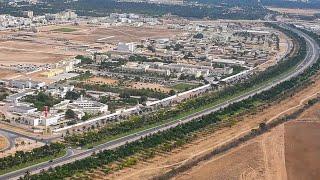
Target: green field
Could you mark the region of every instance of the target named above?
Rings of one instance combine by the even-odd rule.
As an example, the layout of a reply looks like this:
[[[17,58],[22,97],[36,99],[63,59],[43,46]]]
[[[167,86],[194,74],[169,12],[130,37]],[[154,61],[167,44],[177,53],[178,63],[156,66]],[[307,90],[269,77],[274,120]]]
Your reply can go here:
[[[196,88],[196,87],[200,86],[196,84],[182,83],[181,83],[171,86],[171,88],[177,91],[181,92]]]
[[[69,28],[56,28],[58,29],[54,29],[51,31],[58,32],[73,32],[78,30],[79,29]]]

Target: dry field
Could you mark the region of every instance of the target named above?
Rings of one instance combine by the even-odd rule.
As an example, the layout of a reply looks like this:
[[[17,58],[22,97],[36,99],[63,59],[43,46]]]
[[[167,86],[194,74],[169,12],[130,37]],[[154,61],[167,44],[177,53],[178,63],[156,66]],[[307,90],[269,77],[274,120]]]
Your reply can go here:
[[[105,43],[131,42],[138,41],[147,38],[159,38],[170,37],[175,35],[181,33],[180,31],[171,30],[167,29],[163,29],[159,27],[152,28],[144,27],[138,27],[124,26],[110,27],[91,25],[83,24],[78,25],[80,26],[63,25],[59,26],[47,26],[40,29],[40,36],[49,38],[58,37],[66,40],[85,43],[96,43],[97,41]],[[65,32],[53,31],[54,29],[58,29],[61,28],[68,28],[77,29],[76,31],[70,32]]]
[[[118,83],[118,80],[109,78],[99,77],[92,77],[91,79],[90,77],[87,81],[86,79],[86,83],[102,84],[114,85]]]
[[[1,150],[7,147],[8,143],[7,139],[3,136],[0,135],[0,150]]]
[[[198,166],[194,167],[190,170],[176,177],[176,179],[182,180],[193,179],[205,180],[206,179],[240,179],[245,180],[253,179],[251,180],[262,179],[286,179],[285,174],[284,152],[283,149],[284,145],[283,128],[283,124],[275,129],[271,132],[264,135],[263,136],[250,141],[241,146],[234,149],[224,154],[211,159],[205,162],[200,163]]]
[[[139,82],[135,82],[128,85],[132,88],[137,89],[150,89],[161,92],[169,93],[171,89],[162,85],[158,84],[148,83]]]
[[[212,149],[230,141],[236,137],[238,137],[256,127],[262,122],[266,122],[275,118],[291,112],[299,107],[309,99],[313,97],[320,92],[320,78],[314,78],[316,83],[313,84],[291,97],[260,110],[256,113],[249,114],[238,118],[239,122],[230,128],[222,128],[212,133],[208,134],[204,133],[199,135],[199,139],[185,146],[167,154],[161,154],[145,162],[141,162],[130,168],[126,168],[117,172],[107,175],[98,170],[92,174],[99,174],[100,179],[149,179],[168,171],[195,158],[210,152]],[[285,126],[282,125],[272,130],[272,133],[268,133],[222,155],[223,157],[214,157],[217,159],[210,159],[207,163],[216,167],[203,167],[203,173],[194,173],[193,169],[202,168],[201,164],[206,166],[207,162],[203,162],[198,166],[176,178],[188,178],[189,175],[200,174],[204,177],[208,177],[213,174],[210,169],[215,170],[214,177],[219,177],[221,173],[226,175],[230,174],[230,176],[246,179],[285,179],[287,175],[286,171],[284,153],[284,130]],[[229,163],[229,166],[223,164],[209,163],[216,160],[222,162]],[[234,159],[238,162],[231,164],[228,160],[228,158]],[[249,155],[248,154],[252,148],[258,150]],[[317,105],[317,111],[312,113],[317,113],[320,118],[318,110],[320,105]],[[259,165],[255,166],[259,162],[264,162],[263,166]],[[223,169],[230,173],[225,173],[218,169]],[[225,157],[226,159],[218,160]],[[198,176],[194,178],[202,178]],[[238,158],[237,154],[241,155]],[[228,167],[227,169],[223,167]],[[210,174],[205,174],[207,172]],[[230,177],[229,179],[234,179]]]
[[[277,12],[291,14],[298,15],[313,16],[315,14],[320,13],[320,10],[318,9],[296,9],[284,8],[280,8],[266,7],[269,9],[273,11],[276,11]]]
[[[239,147],[234,149],[227,153],[201,163],[197,166],[186,172],[176,177],[176,179],[200,179],[264,179],[268,180],[279,179],[284,179],[297,180],[306,179],[315,180],[320,178],[320,141],[317,140],[320,138],[320,120],[312,122],[302,122],[298,119],[297,121],[293,121],[279,126],[260,137],[254,139]],[[318,106],[312,109],[318,109]]]
[[[173,30],[163,29],[159,27],[150,28],[144,27],[134,27],[126,26],[110,27],[90,25],[82,23],[78,26],[70,25],[55,25],[39,27],[37,33],[27,32],[29,31],[0,31],[0,64],[8,65],[15,64],[34,64],[38,65],[57,62],[77,55],[87,53],[82,49],[83,45],[86,48],[97,48],[103,51],[112,50],[118,42],[133,42],[148,38],[161,38],[174,36],[182,32]]]
[[[0,64],[8,65],[23,64],[31,64],[40,65],[44,64],[53,63],[69,58],[77,54],[77,52],[66,51],[61,45],[48,42],[51,40],[43,39],[37,39],[37,36],[33,37],[28,37],[28,41],[18,40],[4,40],[0,41]],[[17,33],[14,32],[10,35],[14,35]],[[1,31],[0,35],[2,35]]]
[[[15,71],[3,69],[0,68],[0,79],[2,80],[7,79],[11,79],[16,77],[19,76],[20,73],[19,73]]]

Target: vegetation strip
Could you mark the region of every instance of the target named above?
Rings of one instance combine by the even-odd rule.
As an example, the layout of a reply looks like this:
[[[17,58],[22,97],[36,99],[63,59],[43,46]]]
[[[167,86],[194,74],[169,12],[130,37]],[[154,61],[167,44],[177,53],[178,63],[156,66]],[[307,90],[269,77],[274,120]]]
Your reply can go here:
[[[3,158],[0,158],[0,175],[4,174],[27,167],[47,161],[61,157],[66,154],[65,153],[65,147],[63,144],[57,143],[51,143],[53,144],[43,146],[38,148],[36,148],[29,152],[17,151],[14,156],[10,155]]]

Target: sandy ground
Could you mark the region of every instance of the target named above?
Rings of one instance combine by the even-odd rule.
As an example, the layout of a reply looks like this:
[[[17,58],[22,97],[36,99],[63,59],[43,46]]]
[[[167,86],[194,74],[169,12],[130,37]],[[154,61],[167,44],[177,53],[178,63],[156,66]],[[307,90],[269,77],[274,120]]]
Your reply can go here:
[[[250,141],[241,146],[234,149],[224,154],[211,159],[205,162],[200,163],[199,165],[184,173],[176,177],[175,179],[204,179],[238,179],[245,180],[268,179],[272,180],[279,179],[286,179],[286,172],[284,158],[284,148],[283,124],[263,136]]]
[[[294,9],[284,8],[280,8],[266,7],[269,9],[273,11],[277,11],[277,12],[290,14],[301,15],[312,16],[317,13],[320,13],[320,9]]]
[[[30,151],[35,148],[40,147],[44,145],[44,143],[38,142],[36,142],[32,140],[20,137],[19,137],[15,139],[15,146],[11,149],[8,150],[4,152],[0,152],[0,158],[11,155],[15,154],[18,151]]]
[[[247,144],[236,150],[215,159],[205,162],[180,176],[174,179],[184,180],[199,179],[197,180],[214,179],[261,179],[263,175],[261,172],[265,171],[263,164],[264,164],[263,160],[262,151],[261,145],[257,142],[254,142]]]
[[[200,135],[201,138],[186,146],[167,154],[162,154],[145,162],[139,163],[131,168],[127,168],[117,172],[104,176],[104,179],[148,179],[152,177],[163,173],[193,158],[206,153],[213,149],[213,148],[225,143],[249,131],[253,128],[257,127],[259,123],[268,121],[285,114],[289,113],[300,106],[310,98],[314,97],[320,90],[320,82],[319,78],[314,78],[316,83],[295,94],[294,96],[268,107],[263,108],[256,113],[252,113],[243,117],[239,117],[240,122],[230,128],[223,128],[213,133],[209,134]],[[268,173],[270,178],[277,177],[280,179],[285,176],[284,169],[283,151],[277,150],[272,153],[265,151],[267,153],[270,160],[266,161],[270,164],[274,164],[273,160],[277,162],[276,169],[269,165],[264,167]],[[272,140],[265,140],[265,146],[269,146],[277,142]],[[281,149],[281,144],[278,148],[274,149]],[[100,171],[96,173],[104,174]],[[281,139],[276,140],[281,142]],[[279,161],[275,158],[281,159]]]
[[[82,24],[78,26],[68,25],[56,25],[39,27],[37,33],[22,31],[15,32],[11,31],[0,31],[0,64],[10,65],[15,64],[34,64],[38,65],[50,63],[53,63],[73,57],[77,55],[86,53],[83,49],[83,47],[97,48],[102,51],[113,50],[114,46],[121,42],[137,42],[144,39],[151,38],[169,38],[178,34],[182,33],[181,31],[171,30],[165,28],[157,27],[150,28],[146,27],[137,27],[125,26],[111,27]],[[76,31],[70,32],[53,31],[53,29],[69,28],[76,29]]]
[[[319,142],[320,134],[320,121],[315,122],[291,122],[286,124],[285,135],[285,151],[286,167],[288,175],[288,179],[293,180],[309,179],[312,180],[320,179],[320,140]]]
[[[3,69],[0,68],[0,80],[6,80],[11,79],[18,76],[20,73],[19,73],[15,71]]]
[[[171,91],[169,90],[173,90],[172,89],[159,84],[149,83],[137,82],[133,82],[135,83],[131,83],[129,86],[135,89],[148,89],[148,88],[156,91],[163,92],[167,93]]]
[[[6,148],[8,145],[8,141],[5,137],[0,135],[0,150]]]
[[[48,43],[51,41],[48,39],[43,39],[39,38],[39,40],[36,35],[35,37],[28,37],[28,41],[16,40],[4,40],[0,41],[0,64],[8,65],[17,64],[34,64],[39,65],[49,63],[53,63],[75,56],[78,52],[69,51],[62,47],[62,44],[56,43]],[[14,31],[11,35],[17,35]],[[0,32],[0,35],[3,35],[3,32]]]
[[[118,80],[109,78],[99,77],[94,77],[90,78],[85,82],[89,83],[104,84],[114,85],[117,84]]]
[[[303,113],[298,119],[281,125],[273,129],[269,132],[248,142],[243,145],[232,150],[224,154],[201,163],[197,166],[184,173],[179,175],[174,179],[260,179],[273,180],[277,179],[281,180],[285,179],[296,180],[307,179],[314,180],[320,178],[320,155],[320,141],[317,140],[320,138],[320,125],[319,112],[320,102]],[[251,165],[257,163],[256,167]],[[261,161],[261,155],[263,158]]]
[[[88,25],[82,24],[79,26],[64,25],[56,26],[58,25],[52,26],[48,26],[39,28],[41,37],[57,37],[58,34],[60,38],[72,41],[80,42],[95,43],[98,41],[100,42],[107,43],[130,42],[139,41],[143,39],[150,38],[159,38],[170,37],[175,35],[181,33],[181,31],[172,30],[168,29],[164,29],[160,27],[149,28],[147,27],[136,27],[126,26],[108,27],[104,26]],[[63,27],[80,29],[77,31],[64,33],[62,32],[52,32],[53,29],[61,28]]]

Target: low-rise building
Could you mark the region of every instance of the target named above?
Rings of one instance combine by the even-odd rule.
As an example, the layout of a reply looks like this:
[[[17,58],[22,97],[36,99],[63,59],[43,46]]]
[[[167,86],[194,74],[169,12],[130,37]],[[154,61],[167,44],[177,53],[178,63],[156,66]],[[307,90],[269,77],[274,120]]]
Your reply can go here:
[[[22,89],[26,88],[29,89],[40,89],[44,87],[46,85],[45,82],[36,81],[28,80],[12,80],[8,82],[11,87]]]
[[[68,108],[72,109],[76,111],[80,111],[90,113],[95,113],[93,114],[100,113],[107,113],[108,111],[108,105],[95,101],[85,100],[82,97],[78,100],[74,101],[68,105]]]
[[[37,111],[37,108],[29,106],[17,105],[12,105],[14,106],[10,106],[8,109],[10,113],[11,112],[17,114],[29,114],[33,113]]]

